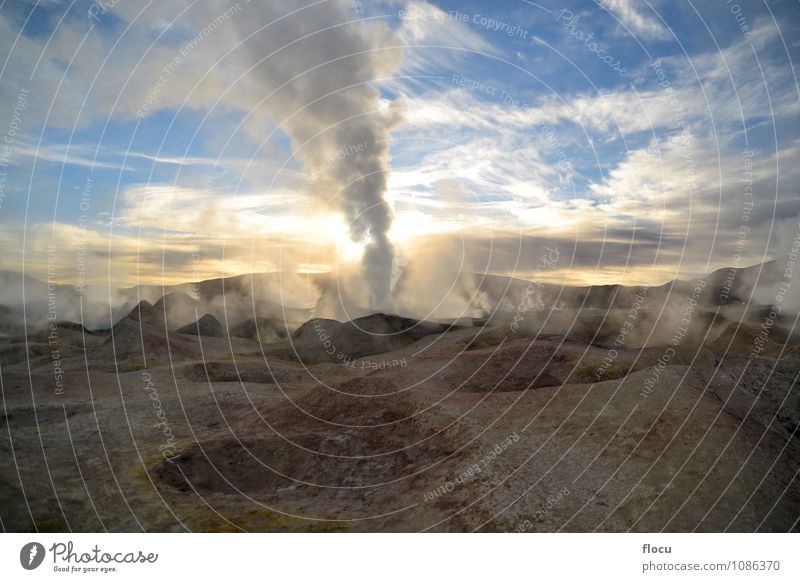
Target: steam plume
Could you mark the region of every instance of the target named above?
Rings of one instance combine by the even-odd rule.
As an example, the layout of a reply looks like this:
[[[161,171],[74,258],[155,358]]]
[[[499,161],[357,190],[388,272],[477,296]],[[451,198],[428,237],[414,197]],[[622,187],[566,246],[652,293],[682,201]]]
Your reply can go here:
[[[402,54],[389,28],[378,21],[359,21],[351,0],[333,0],[299,9],[294,0],[279,0],[247,9],[261,11],[258,19],[243,19],[246,27],[282,19],[243,42],[246,51],[256,63],[247,82],[257,84],[257,94],[270,97],[252,114],[257,117],[263,113],[272,123],[277,122],[291,139],[295,152],[309,175],[314,176],[312,191],[343,214],[353,241],[365,245],[363,260],[364,275],[370,288],[372,309],[389,307],[393,249],[387,234],[393,217],[384,200],[387,184],[389,132],[400,119],[395,106],[382,107],[380,92],[371,81],[389,76],[399,67]]]

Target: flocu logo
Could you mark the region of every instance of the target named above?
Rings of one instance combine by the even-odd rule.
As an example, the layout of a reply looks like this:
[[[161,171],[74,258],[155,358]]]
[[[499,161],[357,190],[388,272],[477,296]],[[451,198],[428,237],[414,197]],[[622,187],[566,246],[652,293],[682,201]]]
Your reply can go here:
[[[20,552],[20,562],[23,568],[27,570],[33,570],[40,566],[45,557],[45,549],[43,545],[37,542],[30,542],[23,546]]]

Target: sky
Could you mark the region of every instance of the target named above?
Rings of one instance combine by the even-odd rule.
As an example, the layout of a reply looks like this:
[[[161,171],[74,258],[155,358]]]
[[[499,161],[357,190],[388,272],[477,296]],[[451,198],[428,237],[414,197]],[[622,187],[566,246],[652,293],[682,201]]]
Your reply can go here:
[[[101,3],[18,0],[0,4],[0,245],[0,268],[70,283],[175,283],[250,272],[351,270],[367,279],[375,304],[404,269],[483,272],[572,284],[658,284],[732,265],[745,266],[787,254],[800,230],[800,92],[796,62],[800,59],[800,4],[797,0],[700,2],[655,0],[546,1],[274,0],[268,2],[107,0]],[[536,269],[547,249],[559,249],[557,265]]]

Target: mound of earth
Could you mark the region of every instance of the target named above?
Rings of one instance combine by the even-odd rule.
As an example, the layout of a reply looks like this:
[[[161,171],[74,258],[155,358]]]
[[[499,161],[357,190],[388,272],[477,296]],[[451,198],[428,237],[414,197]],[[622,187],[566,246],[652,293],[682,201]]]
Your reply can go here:
[[[179,328],[190,324],[198,319],[198,311],[200,308],[200,303],[187,294],[182,292],[174,291],[163,295],[153,306],[160,314],[166,314],[167,325],[171,329]]]
[[[125,318],[114,326],[111,336],[107,338],[99,349],[101,358],[111,362],[120,360],[125,361],[133,359],[140,361],[144,357],[148,363],[163,363],[178,359],[201,359],[201,352],[195,340],[188,338],[184,339],[178,334],[173,334],[168,337],[166,330],[162,325],[156,325],[138,322],[129,318]]]
[[[165,484],[183,492],[196,491],[237,495],[241,493],[270,493],[295,487],[308,483],[317,487],[306,487],[306,497],[324,496],[334,500],[337,493],[330,488],[359,487],[395,479],[399,475],[410,474],[425,467],[437,455],[429,449],[437,443],[397,452],[391,455],[349,458],[313,452],[322,446],[346,448],[358,437],[339,431],[333,431],[327,435],[298,435],[293,438],[295,445],[279,437],[242,441],[232,439],[204,444],[202,450],[196,445],[181,450],[179,458],[172,462],[159,462],[151,468],[151,474]]]
[[[152,304],[145,300],[142,300],[129,312],[127,316],[115,324],[115,328],[125,321],[136,322],[144,324],[165,326],[163,311],[157,310]]]
[[[744,352],[737,352],[735,347],[722,355],[718,353],[713,360],[695,358],[695,371],[703,380],[708,389],[723,405],[726,411],[741,423],[757,423],[763,431],[774,432],[786,441],[797,443],[800,437],[800,394],[796,389],[797,372],[800,367],[800,354],[796,351],[775,360],[765,357],[751,358]]]
[[[85,349],[90,349],[101,345],[105,337],[103,333],[90,331],[77,323],[59,320],[44,324],[38,325],[25,334],[24,329],[20,330],[21,334],[7,339],[0,347],[0,363],[6,366],[13,366],[27,361],[32,368],[57,360],[83,355]]]
[[[238,338],[231,340],[225,337],[224,329],[215,317],[208,314],[193,324],[175,332],[170,332],[164,322],[163,314],[146,301],[141,301],[129,314],[114,325],[110,334],[98,349],[96,357],[107,363],[122,361],[128,367],[157,365],[176,361],[197,360],[219,357],[232,351],[240,353],[252,353],[255,346],[249,341]],[[205,336],[202,347],[198,339]]]
[[[501,345],[465,350],[452,360],[440,375],[455,389],[464,392],[490,392],[494,393],[513,392],[578,383],[591,383],[622,378],[634,370],[645,366],[649,358],[645,357],[634,363],[627,354],[605,362],[609,351],[549,336],[532,343],[528,338],[510,340]]]
[[[207,313],[193,323],[187,325],[177,330],[178,333],[208,337],[221,337],[225,335],[224,329],[220,322],[212,315]]]
[[[734,322],[727,322],[726,326],[722,331],[709,345],[718,351],[724,353],[730,351],[739,355],[764,356],[775,358],[797,350],[798,339],[796,336],[792,337],[786,329],[777,325],[768,326],[763,324],[758,325]]]
[[[229,328],[230,336],[243,338],[258,341],[263,344],[275,343],[288,339],[291,330],[297,326],[276,319],[264,317],[249,318]]]
[[[51,363],[54,352],[63,357],[74,357],[82,354],[82,350],[76,347],[68,345],[60,346],[52,346],[45,342],[32,342],[17,341],[0,345],[0,362],[4,367],[8,367],[27,362],[32,368],[45,363]]]
[[[88,347],[95,345],[104,337],[105,333],[90,330],[78,323],[58,320],[38,327],[27,335],[27,341],[47,343],[52,341],[61,345],[70,345],[83,348],[84,344]]]
[[[202,363],[191,364],[184,369],[184,373],[187,379],[196,382],[243,382],[267,384],[282,384],[296,382],[308,377],[301,367],[293,367],[298,365],[273,362],[268,367],[266,363],[215,361],[209,361]]]
[[[180,450],[180,457],[172,462],[159,461],[149,469],[164,484],[182,491],[191,491],[190,485],[200,491],[234,494],[238,491],[271,495],[278,491],[300,494],[305,500],[326,498],[333,502],[345,495],[363,498],[363,492],[356,489],[350,492],[335,488],[357,488],[399,480],[405,489],[409,477],[450,455],[468,440],[469,433],[463,430],[458,438],[453,431],[439,432],[453,422],[453,418],[437,410],[420,414],[419,406],[412,395],[404,394],[385,399],[363,398],[320,389],[311,391],[297,401],[259,412],[280,435],[264,436],[265,424],[261,417],[250,421],[238,420],[238,426],[247,436],[240,439],[226,438],[204,443],[201,448],[196,442]]]
[[[635,319],[628,318],[632,311],[623,309],[604,311],[580,312],[565,332],[566,336],[575,341],[585,342],[596,346],[612,347],[621,336],[626,347],[654,347],[671,345],[676,339],[680,344],[693,345],[708,343],[716,339],[730,323],[728,319],[711,311],[695,310],[691,315],[687,323],[682,322],[685,312],[677,306],[666,310],[651,310],[643,309],[635,314]],[[679,328],[683,328],[685,332],[676,335]],[[630,323],[629,327],[625,329],[626,323]],[[624,328],[626,333],[620,335]]]
[[[409,345],[429,335],[439,334],[458,328],[453,325],[413,319],[379,313],[363,317],[344,323],[335,320],[316,318],[305,323],[295,332],[289,340],[266,350],[265,354],[311,364],[326,362],[342,362],[361,357],[393,351]]]

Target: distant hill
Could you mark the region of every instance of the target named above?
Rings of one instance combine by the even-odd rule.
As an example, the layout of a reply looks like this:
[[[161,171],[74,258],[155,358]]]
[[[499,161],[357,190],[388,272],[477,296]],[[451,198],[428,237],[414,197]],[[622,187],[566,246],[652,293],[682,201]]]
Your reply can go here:
[[[279,273],[262,273],[236,276],[168,286],[147,285],[121,289],[101,289],[82,295],[71,285],[54,285],[57,319],[81,323],[88,329],[108,329],[129,315],[130,311],[139,304],[153,321],[157,319],[170,330],[177,330],[196,321],[199,314],[210,314],[239,337],[255,339],[261,334],[267,343],[280,341],[287,322],[304,322],[319,314],[316,309],[307,309],[305,301],[308,297],[318,298],[319,304],[354,319],[368,313],[349,296],[334,275],[328,274],[309,274],[299,290],[297,276],[292,279],[293,288],[283,287],[289,276]],[[623,308],[633,303],[640,287],[617,285],[564,286],[542,284],[531,294],[529,280],[490,274],[474,274],[465,278],[469,281],[452,289],[453,298],[467,306],[464,316],[484,318],[494,313],[507,315],[515,312],[523,300],[529,301],[529,309],[600,309]],[[699,304],[707,308],[741,306],[747,303],[769,307],[776,297],[775,286],[782,280],[785,258],[746,267],[717,269],[703,278],[707,284]],[[33,277],[10,271],[0,271],[0,335],[18,334],[25,321],[32,328],[47,322],[49,299],[47,284]],[[648,289],[647,298],[649,305],[683,303],[692,292],[695,282],[675,280]],[[414,295],[415,289],[402,274],[394,289],[395,296]],[[792,296],[785,299],[783,312],[800,309],[796,285]],[[300,323],[292,323],[288,328],[295,329]]]
[[[229,331],[231,336],[244,338],[260,342],[265,344],[279,342],[287,339],[292,331],[301,326],[303,322],[284,322],[277,319],[262,317],[257,318],[250,318],[230,327]]]
[[[166,318],[167,324],[170,329],[180,328],[189,324],[197,320],[201,307],[200,302],[185,293],[178,291],[172,291],[162,296],[154,305],[154,308]]]

